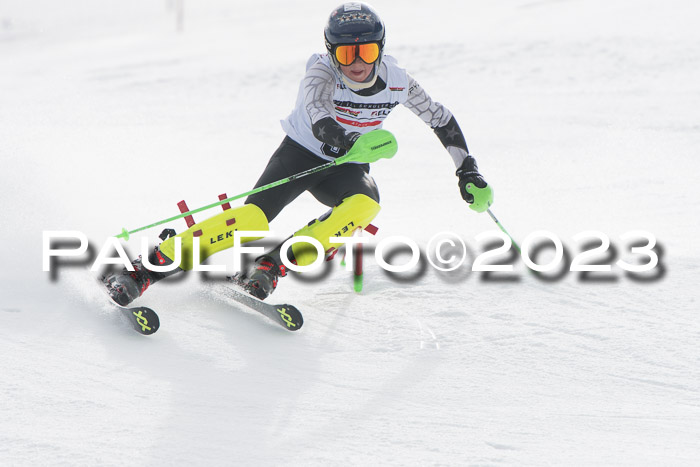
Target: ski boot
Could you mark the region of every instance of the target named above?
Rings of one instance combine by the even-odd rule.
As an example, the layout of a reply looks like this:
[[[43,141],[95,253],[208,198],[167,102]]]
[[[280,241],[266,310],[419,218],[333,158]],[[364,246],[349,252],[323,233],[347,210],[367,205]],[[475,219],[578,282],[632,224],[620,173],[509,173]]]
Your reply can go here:
[[[277,285],[279,277],[285,277],[288,271],[279,258],[279,254],[267,254],[257,258],[255,262],[245,274],[238,273],[230,279],[245,289],[248,293],[261,300],[265,300],[269,295],[273,293]]]
[[[103,277],[103,282],[107,288],[109,295],[118,305],[127,306],[134,300],[142,295],[148,287],[162,279],[183,270],[179,267],[171,271],[165,272],[157,272],[149,270],[143,265],[142,258],[140,257],[131,263],[135,271],[129,271],[125,268],[120,272],[114,273],[108,276]],[[166,266],[174,262],[160,252],[157,246],[152,253],[148,256],[148,262],[153,265]]]

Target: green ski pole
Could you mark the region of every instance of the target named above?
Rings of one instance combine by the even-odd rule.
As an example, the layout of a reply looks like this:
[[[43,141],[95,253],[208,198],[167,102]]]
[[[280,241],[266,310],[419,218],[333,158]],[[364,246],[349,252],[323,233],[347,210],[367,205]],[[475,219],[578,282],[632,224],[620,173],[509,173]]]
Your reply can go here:
[[[495,216],[490,209],[486,209],[487,212],[500,229],[503,232],[509,237],[512,243],[512,244],[518,252],[520,254],[521,254],[521,250],[520,248],[513,238],[506,230],[500,222]]]
[[[267,190],[312,174],[320,172],[329,168],[349,162],[372,163],[384,158],[388,159],[393,157],[399,149],[396,140],[391,132],[382,129],[378,129],[360,136],[347,154],[320,166],[295,174],[291,176],[254,189],[196,209],[131,230],[124,229],[114,237],[129,240],[131,234],[139,232],[195,214],[221,205],[241,198]]]

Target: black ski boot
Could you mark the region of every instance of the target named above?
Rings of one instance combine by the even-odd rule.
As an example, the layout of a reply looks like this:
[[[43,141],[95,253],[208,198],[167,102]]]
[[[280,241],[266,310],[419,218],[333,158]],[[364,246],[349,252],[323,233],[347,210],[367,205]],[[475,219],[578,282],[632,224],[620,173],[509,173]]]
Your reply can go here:
[[[270,253],[257,258],[255,262],[245,274],[236,274],[232,279],[244,288],[249,293],[259,299],[263,300],[273,293],[277,285],[279,277],[285,277],[287,273],[286,267],[282,264],[277,249]]]
[[[125,268],[120,272],[103,277],[103,281],[108,290],[110,297],[118,304],[122,306],[127,306],[134,300],[142,295],[149,286],[164,278],[182,271],[179,267],[172,271],[164,272],[157,272],[149,270],[143,265],[141,256],[131,263],[135,271],[129,271]],[[153,265],[164,266],[171,264],[174,262],[161,253],[157,246],[152,253],[148,256],[148,262]]]

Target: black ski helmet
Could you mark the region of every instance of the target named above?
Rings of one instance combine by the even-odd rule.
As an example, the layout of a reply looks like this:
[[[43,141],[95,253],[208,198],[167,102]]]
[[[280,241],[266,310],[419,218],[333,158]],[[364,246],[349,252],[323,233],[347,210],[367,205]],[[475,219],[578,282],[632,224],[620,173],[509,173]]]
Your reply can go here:
[[[379,57],[376,62],[377,68],[381,63],[385,39],[385,25],[375,10],[366,4],[352,2],[340,5],[331,12],[324,31],[325,44],[334,65],[339,68],[339,64],[335,58],[334,49],[339,45],[357,44],[375,42],[379,44]]]

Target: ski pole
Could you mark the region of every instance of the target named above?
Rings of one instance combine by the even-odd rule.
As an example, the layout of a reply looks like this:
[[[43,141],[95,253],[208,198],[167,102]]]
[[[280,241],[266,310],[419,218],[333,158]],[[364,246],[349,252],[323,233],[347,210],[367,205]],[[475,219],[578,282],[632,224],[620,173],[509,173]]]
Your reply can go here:
[[[506,230],[500,222],[495,216],[490,209],[486,210],[489,215],[497,225],[500,229],[503,232],[509,237],[512,243],[512,244],[518,252],[519,254],[521,253],[521,249],[520,248],[513,238]]]
[[[114,237],[123,238],[128,241],[131,234],[142,231],[192,215],[244,197],[261,192],[327,169],[331,167],[350,162],[371,163],[383,158],[392,158],[398,150],[397,142],[392,133],[386,130],[378,129],[360,136],[348,153],[330,162],[254,189],[199,208],[194,209],[169,218],[158,221],[148,225],[131,230],[124,229]]]
[[[322,165],[296,174],[291,176],[234,196],[225,199],[221,201],[200,207],[160,221],[131,230],[123,228],[121,233],[115,236],[118,238],[124,238],[127,242],[131,234],[150,229],[151,228],[180,219],[187,216],[192,215],[250,195],[255,194],[260,192],[292,181],[327,169],[337,164],[336,160]]]

